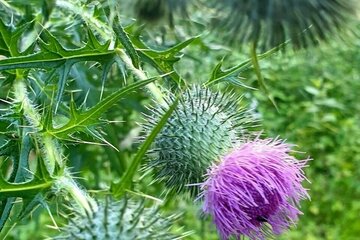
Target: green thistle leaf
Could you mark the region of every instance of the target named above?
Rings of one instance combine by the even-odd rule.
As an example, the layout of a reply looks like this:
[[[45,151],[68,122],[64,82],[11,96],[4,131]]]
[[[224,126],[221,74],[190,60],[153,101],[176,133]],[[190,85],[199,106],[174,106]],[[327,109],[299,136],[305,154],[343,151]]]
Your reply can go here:
[[[174,64],[180,60],[182,56],[181,51],[193,42],[199,38],[199,36],[193,37],[186,40],[168,49],[160,51],[149,48],[145,43],[140,40],[140,36],[136,34],[134,35],[131,34],[134,29],[128,28],[126,29],[132,42],[137,49],[140,57],[144,62],[147,62],[154,66],[159,72],[163,74],[170,73],[169,77],[178,84],[181,84],[181,78],[174,68]]]
[[[64,93],[67,77],[72,66],[76,63],[86,61],[94,61],[102,64],[104,72],[102,78],[103,82],[107,73],[110,69],[110,67],[115,60],[116,54],[115,50],[108,50],[110,41],[106,42],[102,44],[98,41],[96,39],[91,31],[88,32],[88,41],[85,46],[77,49],[65,49],[58,41],[48,30],[44,29],[43,32],[43,39],[38,40],[38,45],[40,49],[38,52],[26,55],[18,56],[0,60],[0,71],[19,69],[30,69],[35,68],[48,69],[55,68],[59,76],[57,94],[55,102],[55,111],[56,111],[60,103],[63,93]]]
[[[146,85],[154,81],[158,78],[156,77],[134,83],[127,86],[113,93],[107,97],[102,100],[97,104],[93,107],[81,113],[75,106],[73,101],[71,102],[70,107],[70,118],[68,122],[64,125],[56,129],[52,124],[51,110],[44,121],[45,131],[49,134],[63,140],[71,140],[70,137],[72,133],[79,132],[86,132],[91,134],[89,128],[94,125],[99,123],[99,119],[102,114],[108,110],[120,99],[125,95]]]

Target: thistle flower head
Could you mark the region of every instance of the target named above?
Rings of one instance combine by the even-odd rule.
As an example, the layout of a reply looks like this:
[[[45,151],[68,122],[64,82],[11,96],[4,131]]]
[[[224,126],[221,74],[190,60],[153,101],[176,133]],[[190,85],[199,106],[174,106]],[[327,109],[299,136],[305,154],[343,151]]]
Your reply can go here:
[[[239,98],[231,94],[212,93],[209,89],[205,89],[197,87],[188,90],[184,93],[180,103],[161,131],[157,136],[149,153],[149,159],[146,169],[148,170],[153,169],[155,173],[155,181],[164,181],[169,190],[180,191],[186,189],[192,193],[197,195],[198,186],[185,186],[188,184],[194,184],[203,182],[203,177],[207,169],[214,160],[226,153],[235,145],[240,142],[246,131],[253,121],[250,112],[238,106]],[[149,133],[158,120],[167,110],[156,106],[151,109],[152,113],[149,124],[144,126]],[[172,95],[169,100],[173,99]]]
[[[90,240],[94,239],[101,240],[108,240],[117,239],[132,240],[136,239],[140,240],[145,239],[172,239],[179,238],[186,235],[171,233],[170,229],[176,219],[176,216],[164,217],[161,216],[157,208],[145,208],[143,202],[136,202],[126,197],[120,201],[116,201],[110,198],[100,202],[98,210],[91,215],[84,214],[84,211],[77,211],[77,209],[72,209],[76,216],[69,216],[70,222],[62,229],[62,233],[53,239],[75,239]]]
[[[348,25],[352,15],[355,19],[357,4],[352,0],[248,0],[227,0],[215,2],[219,9],[218,14],[219,16],[216,22],[220,30],[226,29],[227,34],[226,39],[230,39],[234,42],[253,42],[265,49],[271,48],[283,43],[291,39],[293,46],[297,48],[302,47],[304,48],[310,45],[317,44],[318,41],[332,39],[335,35],[340,36],[349,31],[341,31],[345,29],[349,30]],[[341,32],[341,34],[336,33]]]
[[[263,239],[268,235],[272,233],[279,234],[286,229],[297,220],[298,216],[301,212],[297,208],[300,200],[308,197],[306,190],[302,187],[301,183],[305,178],[302,169],[306,165],[306,160],[298,161],[293,157],[289,155],[291,146],[279,140],[268,139],[264,140],[256,139],[256,140],[245,143],[239,148],[225,156],[217,166],[214,165],[208,173],[208,178],[202,185],[203,190],[204,204],[203,208],[204,212],[211,215],[220,235],[223,239],[227,239],[231,236],[239,237],[244,234],[252,239]]]

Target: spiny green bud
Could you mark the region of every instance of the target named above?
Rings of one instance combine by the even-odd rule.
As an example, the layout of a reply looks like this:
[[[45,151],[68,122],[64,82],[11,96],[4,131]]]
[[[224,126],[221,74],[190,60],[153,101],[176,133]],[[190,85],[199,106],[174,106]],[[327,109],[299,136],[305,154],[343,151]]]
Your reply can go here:
[[[174,112],[155,139],[152,147],[148,155],[150,159],[145,167],[146,171],[154,170],[155,176],[155,181],[164,181],[169,191],[174,191],[179,192],[185,189],[194,195],[198,193],[198,186],[195,184],[203,182],[203,176],[210,165],[221,156],[225,154],[242,140],[247,134],[247,129],[254,121],[250,112],[244,108],[239,106],[241,98],[232,93],[213,93],[209,89],[198,87],[194,87],[185,91],[177,107]],[[150,132],[163,114],[168,110],[163,107],[155,106],[151,108],[152,115],[147,117],[148,123],[145,125],[146,131]],[[167,101],[171,101],[175,98],[172,94]]]
[[[99,203],[98,210],[91,215],[86,214],[82,211],[78,211],[77,209],[71,209],[75,216],[69,216],[69,223],[62,229],[62,233],[54,239],[58,239],[105,240],[112,240],[117,239],[126,240],[161,239],[165,240],[170,239],[179,239],[186,235],[171,233],[170,229],[177,217],[173,215],[169,217],[165,218],[160,215],[157,207],[146,208],[143,201],[137,202],[124,197],[121,201],[116,201],[110,198],[107,198]]]

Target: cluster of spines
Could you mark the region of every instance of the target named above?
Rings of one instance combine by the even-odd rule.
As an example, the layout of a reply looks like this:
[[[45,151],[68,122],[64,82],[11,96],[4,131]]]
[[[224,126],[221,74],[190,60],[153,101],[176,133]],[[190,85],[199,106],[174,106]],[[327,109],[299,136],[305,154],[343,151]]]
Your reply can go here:
[[[169,191],[180,192],[187,189],[192,195],[197,195],[199,188],[195,185],[203,181],[203,176],[209,166],[221,156],[240,143],[246,135],[248,128],[254,125],[254,120],[250,111],[238,105],[242,98],[233,93],[213,93],[209,89],[196,86],[185,91],[183,94],[179,104],[155,140],[152,148],[149,152],[149,160],[145,170],[155,169],[155,181],[164,181]],[[156,107],[151,108],[151,115],[147,117],[148,124],[144,124],[147,132],[151,130],[158,121],[161,116],[167,111],[167,107]],[[175,97],[170,95],[167,101],[172,102]]]
[[[120,239],[127,240],[158,239],[168,240],[173,239],[179,239],[187,234],[172,233],[171,228],[174,222],[179,217],[176,215],[166,217],[160,216],[158,207],[153,207],[149,208],[144,206],[144,201],[135,201],[124,197],[121,201],[116,201],[111,198],[105,198],[105,200],[99,202],[98,210],[91,215],[85,213],[76,209],[71,208],[72,214],[74,216],[68,216],[69,224],[62,228],[62,233],[53,239],[66,239],[91,240],[89,239],[106,240]]]

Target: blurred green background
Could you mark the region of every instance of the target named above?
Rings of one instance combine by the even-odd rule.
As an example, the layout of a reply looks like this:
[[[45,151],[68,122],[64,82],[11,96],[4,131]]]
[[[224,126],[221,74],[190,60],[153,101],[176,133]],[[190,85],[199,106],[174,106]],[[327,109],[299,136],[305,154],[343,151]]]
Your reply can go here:
[[[278,111],[262,92],[236,89],[245,94],[250,106],[255,106],[261,119],[264,134],[273,137],[279,136],[289,142],[297,145],[294,149],[303,152],[299,157],[311,156],[309,166],[305,171],[310,182],[304,184],[309,190],[311,201],[303,201],[301,207],[303,213],[297,226],[283,235],[278,239],[304,240],[326,239],[333,240],[337,239],[352,240],[359,239],[360,229],[360,83],[360,42],[358,38],[350,44],[346,44],[332,41],[319,47],[294,52],[290,51],[272,56],[260,62],[264,78],[270,93],[274,98],[278,107]],[[241,51],[232,52],[225,62],[231,65],[247,57],[246,48]],[[244,78],[243,83],[257,88],[256,76],[250,69],[240,74]],[[209,224],[195,231],[206,233],[193,236],[193,239],[218,239],[213,235],[208,235]],[[202,68],[209,59],[194,67],[195,76],[203,76]],[[212,58],[206,53],[193,54],[201,58]],[[188,225],[193,227],[196,220],[188,221]]]

